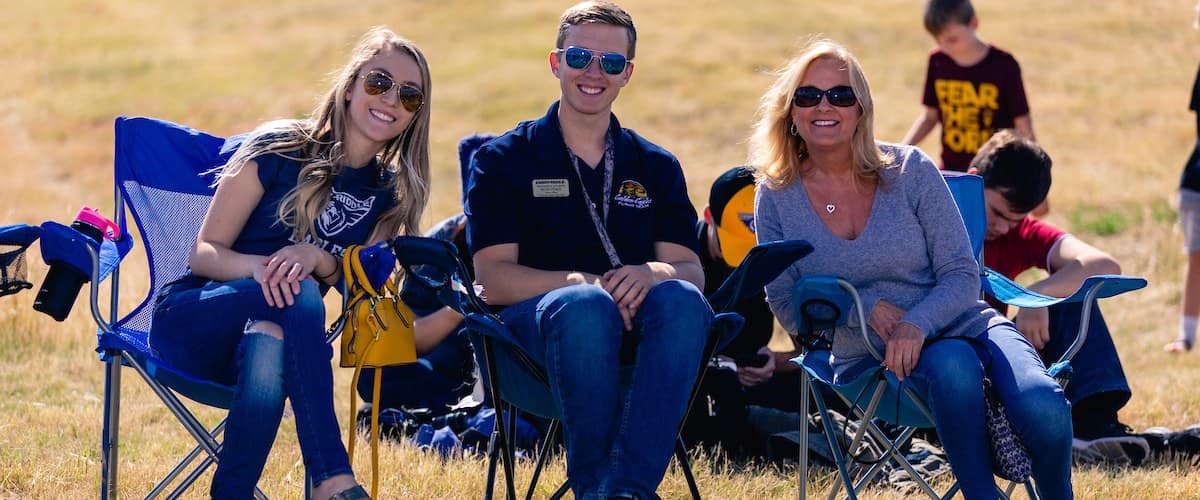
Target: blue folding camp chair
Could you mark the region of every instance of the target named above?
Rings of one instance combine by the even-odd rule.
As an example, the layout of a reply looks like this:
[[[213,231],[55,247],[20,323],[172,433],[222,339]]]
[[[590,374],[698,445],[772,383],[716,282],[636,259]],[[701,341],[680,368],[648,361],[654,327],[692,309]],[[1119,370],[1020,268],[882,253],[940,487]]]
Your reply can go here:
[[[92,314],[99,327],[97,351],[105,365],[104,418],[101,442],[101,498],[117,497],[118,475],[119,417],[121,390],[121,366],[129,366],[138,373],[199,444],[147,494],[147,498],[159,496],[198,456],[205,455],[205,459],[169,496],[174,497],[181,493],[214,461],[220,445],[216,438],[223,431],[224,421],[211,430],[202,425],[180,399],[179,395],[209,406],[227,408],[233,393],[232,387],[195,378],[162,363],[149,346],[147,340],[155,295],[162,285],[184,274],[187,269],[187,258],[213,194],[213,177],[204,173],[224,163],[233,152],[224,139],[178,125],[149,118],[119,117],[115,125],[115,219],[126,241],[132,241],[126,211],[132,216],[139,230],[149,267],[150,284],[147,295],[132,311],[118,317],[119,276],[115,260],[103,269],[98,265],[93,268],[91,303]],[[113,267],[108,318],[104,316],[98,301],[98,284],[108,267]]]
[[[122,365],[134,369],[198,443],[145,497],[157,497],[200,457],[204,457],[167,496],[176,498],[216,461],[225,420],[210,429],[199,422],[179,395],[206,406],[228,409],[233,396],[233,387],[194,377],[162,362],[146,342],[152,316],[153,301],[160,287],[187,272],[187,259],[213,195],[214,168],[224,164],[236,150],[242,137],[222,138],[169,122],[143,117],[118,117],[115,124],[115,218],[123,238],[114,243],[106,240],[97,252],[78,237],[66,238],[62,246],[78,245],[78,253],[91,256],[91,314],[99,326],[97,351],[105,367],[104,412],[101,445],[101,498],[116,498],[118,489],[118,447]],[[148,262],[150,283],[145,298],[131,311],[123,314],[118,310],[119,260],[132,245],[127,212],[136,222]],[[109,270],[112,274],[110,300],[106,317],[98,301],[98,284]],[[258,489],[255,496],[266,498]]]
[[[812,394],[824,423],[824,434],[834,452],[839,481],[833,483],[829,498],[836,498],[841,487],[846,487],[848,498],[853,498],[881,472],[886,463],[891,462],[907,472],[922,491],[932,498],[949,498],[957,492],[959,485],[953,484],[944,496],[939,496],[915,470],[899,450],[917,428],[931,428],[933,420],[929,409],[905,387],[903,396],[894,375],[880,367],[869,370],[850,383],[834,384],[832,368],[829,361],[829,338],[818,336],[807,338],[804,354],[792,361],[804,369],[801,378],[801,394]],[[1080,302],[1084,304],[1080,328],[1070,348],[1048,370],[1060,384],[1065,384],[1070,375],[1070,360],[1086,340],[1088,320],[1095,301],[1145,287],[1146,281],[1142,278],[1111,275],[1089,277],[1069,298],[1054,298],[1034,293],[983,266],[983,245],[987,227],[982,178],[974,175],[947,173],[944,177],[962,216],[974,254],[979,264],[983,291],[1006,303],[1020,307],[1045,307],[1059,303]],[[874,357],[882,361],[882,355],[870,347],[863,308],[857,292],[851,284],[835,276],[805,276],[795,284],[792,301],[799,332],[831,332],[836,327],[855,324]],[[855,450],[867,435],[884,444],[883,457],[856,477],[850,472],[846,455],[840,446],[821,391],[813,389],[812,384],[829,386],[845,401],[861,425],[847,450]],[[802,428],[799,463],[801,497],[805,497],[808,469],[807,430]],[[878,420],[899,427],[890,436],[878,427]],[[1025,488],[1030,498],[1037,498],[1032,483],[1026,481]],[[1017,484],[1011,482],[1006,489],[997,490],[1005,496],[1010,495]],[[801,400],[801,414],[808,414],[808,397]],[[865,406],[860,405],[861,395],[871,395]],[[851,313],[856,315],[856,321],[848,321]]]
[[[506,481],[506,495],[510,500],[516,497],[513,468],[515,454],[511,439],[513,422],[512,411],[518,409],[549,419],[552,423],[540,451],[537,463],[525,497],[531,498],[554,435],[559,429],[559,414],[552,397],[545,371],[526,354],[503,323],[478,296],[454,247],[446,242],[424,238],[402,237],[392,241],[392,248],[399,261],[407,268],[409,278],[415,277],[437,291],[443,302],[464,314],[468,332],[476,349],[476,358],[496,406],[505,410],[496,415],[510,414],[507,419],[499,419],[491,435],[486,498],[492,498],[497,462],[502,460]],[[812,246],[802,241],[765,243],[753,248],[725,282],[708,298],[716,314],[705,350],[705,360],[735,336],[745,321],[738,315],[728,311],[740,300],[757,292],[789,265],[811,252]],[[677,439],[675,454],[693,497],[700,498],[682,440]],[[565,494],[568,485],[562,484],[550,498],[558,498]],[[702,377],[705,362],[697,378]]]

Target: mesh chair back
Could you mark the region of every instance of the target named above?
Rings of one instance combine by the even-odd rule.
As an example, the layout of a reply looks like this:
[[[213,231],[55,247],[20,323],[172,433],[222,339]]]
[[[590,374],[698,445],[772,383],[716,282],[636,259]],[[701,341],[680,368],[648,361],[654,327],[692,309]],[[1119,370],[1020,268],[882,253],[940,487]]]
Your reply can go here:
[[[138,228],[145,249],[150,275],[149,293],[139,305],[114,325],[118,329],[146,332],[150,329],[153,299],[162,285],[187,273],[187,259],[212,197],[215,175],[206,173],[226,162],[240,141],[225,139],[166,121],[141,117],[119,117],[116,122],[115,181],[123,199]],[[123,210],[117,220],[124,233],[129,228]]]

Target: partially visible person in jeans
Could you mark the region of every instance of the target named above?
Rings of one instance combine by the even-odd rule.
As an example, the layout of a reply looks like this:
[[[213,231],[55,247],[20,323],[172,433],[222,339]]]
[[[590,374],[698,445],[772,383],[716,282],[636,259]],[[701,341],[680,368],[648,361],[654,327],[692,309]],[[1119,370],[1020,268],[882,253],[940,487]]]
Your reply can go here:
[[[670,459],[701,360],[712,313],[702,293],[704,281],[693,232],[696,219],[680,164],[672,154],[621,125],[611,111],[612,104],[633,74],[637,34],[630,15],[613,3],[589,1],[568,8],[560,20],[556,46],[548,55],[549,70],[559,81],[561,95],[542,118],[522,123],[478,150],[468,182],[467,229],[478,281],[488,304],[505,307],[499,315],[531,358],[545,367],[564,428],[568,481],[577,498],[654,498]],[[635,352],[628,385],[621,384],[621,345],[630,345]]]
[[[704,209],[703,218],[697,222],[697,236],[700,242],[700,260],[705,273],[705,295],[715,292],[756,243],[753,207],[755,179],[755,170],[749,166],[739,166],[727,171],[716,179],[710,189],[709,203]],[[774,316],[766,302],[764,292],[760,290],[758,294],[746,298],[734,306],[734,310],[746,320],[739,334],[718,355],[730,360],[748,360],[756,354],[764,355],[762,365],[747,362],[738,364],[737,373],[738,381],[747,390],[747,403],[797,412],[799,399],[795,389],[798,385],[798,377],[777,377],[783,374],[798,374],[798,367],[788,361],[800,353],[798,349],[776,352],[767,348],[774,332]]]
[[[472,348],[464,332],[460,330],[462,316],[455,311],[442,305],[435,292],[416,279],[406,279],[401,290],[402,298],[418,317],[427,318],[430,327],[446,339],[418,358],[416,363],[383,368],[379,402],[373,401],[373,368],[364,368],[357,389],[359,396],[365,401],[381,408],[428,409],[431,416],[442,415],[472,392],[474,362],[472,355]],[[443,220],[427,231],[424,236],[453,243],[473,279],[474,271],[466,241],[466,215],[461,213]],[[496,135],[490,134],[472,134],[460,140],[458,150],[464,205],[466,201],[467,170],[476,150]]]
[[[774,352],[767,347],[774,333],[774,317],[761,290],[734,305],[734,310],[746,320],[736,337],[717,354],[718,363],[707,370],[700,386],[699,398],[690,410],[683,435],[688,442],[719,443],[728,453],[758,455],[765,454],[765,439],[754,438],[755,432],[770,432],[777,429],[756,429],[750,416],[751,405],[795,413],[799,409],[798,367],[788,361],[800,351]],[[709,201],[696,225],[700,262],[705,274],[705,294],[710,295],[720,287],[755,244],[753,204],[755,180],[754,169],[748,166],[738,166],[728,170],[716,178],[710,188]],[[795,425],[788,425],[785,430],[795,429]]]
[[[192,375],[236,386],[210,494],[214,498],[250,498],[276,436],[286,400],[290,400],[306,472],[314,485],[312,498],[342,500],[368,498],[353,476],[334,411],[330,346],[325,340],[323,293],[341,279],[340,257],[348,245],[377,242],[402,234],[414,234],[429,195],[428,153],[430,74],[424,55],[413,43],[384,28],[372,28],[363,37],[310,118],[269,122],[253,132],[219,173],[214,196],[189,258],[190,273],[162,287],[156,302],[149,342],[164,360]],[[422,352],[441,340],[417,324],[418,351]]]
[[[379,402],[373,400],[374,368],[363,368],[357,388],[358,395],[365,401],[381,408],[402,408],[406,410],[429,409],[431,417],[443,414],[472,391],[472,374],[474,365],[471,346],[464,332],[460,330],[462,316],[455,311],[442,305],[435,292],[414,279],[405,279],[400,296],[418,318],[423,318],[445,338],[429,351],[420,355],[415,363],[384,367],[382,371]],[[465,259],[468,254],[465,250],[465,215],[459,214],[442,221],[426,232],[424,236],[453,242]]]
[[[1029,290],[1049,296],[1064,297],[1073,294],[1087,277],[1100,274],[1121,274],[1121,266],[1112,256],[1047,222],[1027,216],[1045,199],[1051,185],[1051,158],[1036,144],[1007,129],[998,132],[984,145],[972,161],[970,171],[983,177],[987,218],[984,252],[984,265],[1012,280],[1029,269],[1041,269],[1049,274],[1028,286]],[[1131,392],[1109,329],[1097,305],[1091,311],[1087,339],[1072,361],[1073,375],[1065,393],[1072,406],[1075,456],[1082,462],[1100,461],[1136,465],[1146,458],[1149,448],[1144,438],[1130,435],[1130,428],[1118,421],[1118,411],[1130,400]],[[1076,338],[1083,306],[1077,302],[1042,308],[1022,308],[1012,317],[1016,327],[1038,351],[1047,365],[1057,361]],[[1007,313],[1008,306],[989,297],[989,303],[1001,313]]]
[[[762,99],[749,156],[763,177],[757,191],[755,220],[759,242],[802,238],[812,243],[815,251],[788,268],[766,288],[767,300],[783,327],[795,336],[798,325],[792,309],[793,285],[805,274],[830,274],[849,280],[862,296],[871,348],[884,355],[883,365],[927,404],[964,498],[996,498],[989,439],[986,429],[983,378],[988,377],[998,398],[1004,403],[1015,432],[1029,450],[1038,497],[1049,499],[1072,498],[1070,409],[1061,388],[1047,373],[1033,348],[1011,322],[981,301],[978,267],[952,196],[934,163],[915,147],[875,143],[873,128],[873,102],[864,72],[848,50],[832,41],[816,39],[786,65]],[[861,372],[880,365],[861,336],[842,328],[832,335],[832,358],[836,382],[854,380]]]

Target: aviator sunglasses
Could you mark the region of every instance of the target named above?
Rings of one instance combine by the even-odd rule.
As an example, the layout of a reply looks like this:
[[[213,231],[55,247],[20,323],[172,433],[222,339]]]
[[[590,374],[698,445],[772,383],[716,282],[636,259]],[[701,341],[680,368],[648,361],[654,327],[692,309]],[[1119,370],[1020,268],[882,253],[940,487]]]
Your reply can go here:
[[[609,52],[601,53],[597,55],[591,50],[584,48],[574,46],[570,46],[564,49],[556,49],[554,53],[563,54],[566,64],[573,69],[584,70],[590,65],[593,59],[599,59],[601,68],[605,73],[612,75],[619,75],[625,70],[629,62],[628,58],[621,54]]]
[[[363,76],[363,89],[368,95],[377,96],[385,93],[395,87],[397,99],[407,112],[416,113],[424,104],[424,96],[420,88],[407,84],[399,84],[390,76],[380,71],[371,71]]]
[[[803,108],[818,106],[823,96],[828,100],[829,104],[838,107],[849,107],[853,106],[858,102],[851,86],[839,85],[826,90],[822,90],[812,86],[803,86],[798,88],[794,91],[793,100],[794,105]]]

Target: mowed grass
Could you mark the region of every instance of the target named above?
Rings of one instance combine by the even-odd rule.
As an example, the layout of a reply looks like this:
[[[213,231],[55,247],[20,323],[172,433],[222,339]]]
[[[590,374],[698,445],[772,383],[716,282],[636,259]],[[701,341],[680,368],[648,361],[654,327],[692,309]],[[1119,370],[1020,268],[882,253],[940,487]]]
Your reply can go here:
[[[488,2],[473,0],[202,2],[45,0],[6,4],[6,29],[0,30],[0,148],[6,165],[0,188],[0,224],[69,219],[83,203],[111,211],[112,119],[121,114],[157,116],[223,135],[246,131],[264,120],[305,115],[360,33],[384,23],[422,46],[432,65],[434,198],[424,219],[425,226],[460,210],[456,143],[465,133],[505,131],[521,120],[540,116],[559,91],[545,63],[565,1]],[[1015,54],[1022,65],[1038,138],[1056,160],[1050,219],[1116,255],[1126,273],[1148,277],[1149,288],[1105,303],[1105,311],[1135,394],[1121,418],[1138,430],[1157,425],[1180,428],[1200,421],[1200,360],[1194,355],[1168,357],[1159,347],[1175,335],[1183,258],[1173,208],[1179,171],[1194,142],[1194,117],[1186,109],[1199,52],[1188,0],[1130,0],[1082,3],[1063,0],[978,1],[981,35]],[[674,152],[685,167],[693,201],[702,207],[712,178],[746,159],[746,140],[758,100],[776,69],[812,34],[822,33],[846,44],[862,60],[875,93],[877,136],[898,141],[917,115],[929,38],[920,26],[920,2],[904,0],[733,2],[625,1],[640,30],[635,74],[615,107],[623,123]],[[31,310],[33,292],[0,300],[0,497],[85,498],[97,495],[103,379],[85,304],[61,325]],[[188,438],[132,371],[125,370],[121,411],[120,494],[139,497],[190,447]],[[385,446],[381,458],[382,498],[476,498],[481,496],[486,464],[477,458],[442,460],[409,447]],[[1200,496],[1200,479],[1186,463],[1160,463],[1134,470],[1075,468],[1076,493],[1082,498],[1183,498]],[[795,470],[735,465],[704,455],[696,463],[701,489],[709,498],[786,498],[795,496]],[[260,485],[271,497],[300,498],[304,476],[291,418],[285,420]],[[121,308],[128,311],[145,295],[144,257],[136,253],[122,275]],[[349,403],[349,372],[337,369],[337,404],[344,421]],[[673,468],[659,493],[668,499],[687,495],[681,476]],[[546,496],[565,475],[560,457],[544,477],[539,495]],[[46,269],[32,252],[31,275],[38,284]],[[360,448],[355,463],[366,480],[368,455]],[[215,424],[221,412],[199,409],[204,421]],[[922,145],[935,156],[939,149],[933,136]],[[188,497],[203,497],[209,476]],[[812,487],[826,490],[830,478],[822,475]],[[900,497],[895,491],[874,490],[871,496]],[[528,464],[517,475],[529,478]]]

